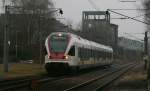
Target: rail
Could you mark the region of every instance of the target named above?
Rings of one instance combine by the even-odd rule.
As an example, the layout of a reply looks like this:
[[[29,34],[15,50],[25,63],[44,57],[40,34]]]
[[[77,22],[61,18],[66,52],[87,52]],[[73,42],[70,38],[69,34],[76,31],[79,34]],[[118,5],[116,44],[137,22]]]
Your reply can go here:
[[[92,91],[98,91],[107,85],[110,84],[110,83],[122,75],[122,74],[125,73],[127,70],[134,66],[133,64],[127,65],[125,67],[122,67],[121,69],[110,72],[105,73],[102,75],[99,76],[99,77],[97,77],[77,85],[76,85],[70,88],[63,90],[63,91],[88,91],[88,90],[91,91],[91,89],[90,90],[88,88],[91,88],[90,84],[93,84],[95,82],[99,81],[109,76],[111,76],[108,80],[104,80],[100,82],[104,82],[98,86],[93,89],[92,89]],[[93,86],[93,85],[92,85]]]
[[[31,87],[30,86],[30,82],[31,80],[27,78],[25,79],[24,77],[23,79],[13,80],[7,80],[2,82],[1,80],[0,87],[0,91],[7,91],[11,90],[12,91],[16,89],[25,88]]]
[[[21,89],[25,89],[27,91],[27,90],[31,90],[37,88],[38,85],[39,87],[39,85],[48,81],[52,81],[57,80],[60,78],[46,77],[38,77],[34,76],[32,77],[28,76],[30,77],[23,77],[17,78],[6,80],[1,80],[0,83],[0,91],[11,91]]]
[[[26,77],[18,79],[10,80],[8,80],[0,81],[0,91],[9,91],[24,90],[22,91],[26,90],[25,91],[37,90],[39,86],[44,85],[44,83],[48,82],[49,83],[61,80],[64,81],[61,79],[66,79],[68,78],[69,80],[70,76],[69,78],[65,76],[66,77],[62,76],[64,77]],[[89,85],[92,83],[94,83],[94,82],[102,79],[108,76],[109,75],[111,75],[115,77],[111,77],[112,78],[106,81],[108,82],[104,81],[100,81],[104,83],[100,85],[93,90],[91,91],[97,91],[108,84],[112,81],[114,80],[126,71],[131,67],[134,65],[123,65],[125,66],[121,67],[121,69],[117,69],[112,71],[109,71],[103,74],[98,77],[96,77],[90,80],[79,84],[78,82],[78,84],[71,87],[65,88],[64,91],[75,91],[79,90],[79,89]],[[116,76],[112,75],[115,74],[116,74],[117,73],[117,75]],[[120,72],[118,73],[116,72]],[[83,89],[82,91],[84,91]],[[88,91],[87,89],[86,91]]]

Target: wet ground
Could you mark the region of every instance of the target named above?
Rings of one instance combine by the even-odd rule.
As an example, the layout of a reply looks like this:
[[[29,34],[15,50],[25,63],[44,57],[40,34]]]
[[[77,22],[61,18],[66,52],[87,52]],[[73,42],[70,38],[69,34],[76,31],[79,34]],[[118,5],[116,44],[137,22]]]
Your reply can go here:
[[[135,67],[131,70],[128,72],[124,74],[125,75],[121,77],[106,89],[103,90],[106,91],[147,91],[147,79],[146,70],[144,68],[144,64],[139,64],[139,65]]]

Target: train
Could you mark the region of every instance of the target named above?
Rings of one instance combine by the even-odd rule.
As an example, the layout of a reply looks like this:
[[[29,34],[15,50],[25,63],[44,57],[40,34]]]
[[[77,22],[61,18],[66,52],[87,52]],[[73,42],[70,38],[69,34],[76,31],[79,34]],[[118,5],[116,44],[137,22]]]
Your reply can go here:
[[[46,38],[45,45],[46,50],[47,54],[45,56],[45,68],[48,73],[59,72],[67,71],[71,71],[76,72],[82,69],[92,68],[95,67],[107,65],[111,65],[113,62],[113,50],[110,46],[106,46],[95,42],[94,41],[90,41],[72,33],[64,32],[53,32]]]

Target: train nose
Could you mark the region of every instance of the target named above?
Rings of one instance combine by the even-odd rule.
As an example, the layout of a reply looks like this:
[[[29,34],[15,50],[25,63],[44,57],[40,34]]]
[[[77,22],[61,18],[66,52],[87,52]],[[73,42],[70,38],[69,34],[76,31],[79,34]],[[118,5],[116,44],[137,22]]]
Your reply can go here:
[[[68,59],[68,57],[63,54],[65,53],[51,53],[51,56],[50,54],[49,59]]]

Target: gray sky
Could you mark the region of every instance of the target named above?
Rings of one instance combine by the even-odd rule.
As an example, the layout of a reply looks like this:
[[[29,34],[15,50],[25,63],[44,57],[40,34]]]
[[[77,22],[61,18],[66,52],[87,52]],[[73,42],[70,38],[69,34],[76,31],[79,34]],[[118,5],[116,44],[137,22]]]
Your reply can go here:
[[[64,12],[63,16],[56,16],[59,17],[65,17],[65,20],[61,20],[65,22],[68,20],[74,21],[73,22],[73,26],[74,26],[79,22],[81,21],[82,17],[82,11],[95,10],[95,9],[91,3],[89,3],[89,0],[53,0],[54,3],[56,8],[62,8]],[[124,20],[112,19],[111,22],[112,23],[119,25],[119,35],[129,37],[131,36],[128,34],[124,34],[124,32],[130,33],[131,34],[135,36],[138,36],[139,38],[143,38],[143,35],[137,34],[133,34],[136,33],[143,33],[145,30],[145,25],[141,23],[131,20]],[[133,9],[142,8],[141,0],[136,0],[136,2],[130,2],[123,3],[118,1],[120,0],[91,0],[99,10],[106,11],[104,10],[111,9],[123,8],[126,9]],[[140,15],[141,15],[145,12],[141,11],[117,11],[117,12],[133,17]],[[121,16],[111,13],[111,16],[112,18],[117,17],[121,17]],[[144,21],[143,17],[139,17],[141,18],[136,18],[143,21]]]
[[[141,3],[142,3],[143,0],[136,0],[136,2],[130,2],[123,3],[118,1],[120,0],[52,0],[54,3],[56,8],[62,8],[64,12],[64,13],[61,17],[58,13],[58,16],[56,17],[60,18],[64,17],[66,19],[60,19],[61,21],[66,23],[68,20],[73,22],[73,26],[76,27],[79,22],[81,22],[82,16],[82,11],[96,10],[95,7],[99,10],[104,11],[106,11],[108,9],[132,9],[143,8]],[[146,25],[129,19],[124,20],[116,19],[111,19],[111,23],[113,23],[119,25],[119,35],[122,36],[129,37],[133,39],[135,39],[134,37],[130,37],[133,35],[138,37],[139,38],[143,38],[143,35],[137,34],[133,34],[136,33],[142,33],[146,30],[145,26]],[[144,11],[116,11],[118,12],[127,15],[131,17],[139,16],[144,14]],[[112,13],[111,13],[111,18],[118,17],[123,17]],[[144,17],[140,17],[136,19],[138,19],[144,21]],[[91,1],[95,4],[94,5],[89,2],[90,1]],[[131,33],[129,34],[124,34],[126,33]]]

